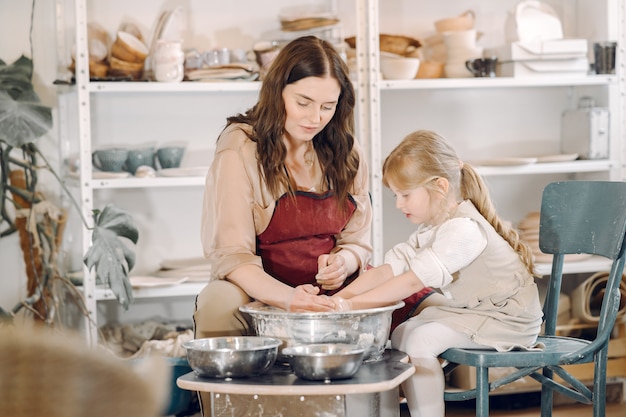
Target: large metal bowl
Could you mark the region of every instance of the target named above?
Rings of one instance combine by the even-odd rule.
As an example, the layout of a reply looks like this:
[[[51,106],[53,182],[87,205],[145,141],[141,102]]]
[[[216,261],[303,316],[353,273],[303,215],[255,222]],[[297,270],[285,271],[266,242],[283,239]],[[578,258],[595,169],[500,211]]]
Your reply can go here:
[[[240,337],[220,337],[197,339],[186,342],[182,345],[186,350],[189,364],[195,373],[201,377],[224,378],[229,377],[233,378],[255,376],[265,373],[276,361],[278,348],[283,342],[277,338],[254,336],[242,336]]]
[[[366,349],[364,360],[369,361],[375,361],[381,358],[386,346],[389,336],[393,311],[404,306],[404,301],[390,306],[369,309],[338,312],[290,312],[255,301],[239,308],[241,311],[250,315],[256,335],[279,338],[284,342],[278,353],[278,360],[284,362],[288,361],[282,352],[285,347],[307,344],[334,343],[355,344]]]
[[[307,345],[294,346],[283,349],[282,353],[288,358],[292,371],[300,378],[311,380],[330,380],[345,379],[353,377],[361,366],[366,349],[357,345],[345,344],[311,344]]]

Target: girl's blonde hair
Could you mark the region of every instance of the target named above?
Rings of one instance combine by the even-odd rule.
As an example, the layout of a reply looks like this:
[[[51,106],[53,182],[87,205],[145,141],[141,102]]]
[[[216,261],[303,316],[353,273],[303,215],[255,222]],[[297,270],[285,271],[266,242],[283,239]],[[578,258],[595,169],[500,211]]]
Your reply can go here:
[[[461,161],[453,148],[445,138],[431,131],[419,130],[408,135],[403,140],[386,158],[383,165],[383,183],[387,188],[391,182],[397,187],[404,190],[408,190],[423,186],[427,188],[430,193],[441,193],[441,189],[436,186],[434,180],[441,178],[446,178],[450,185],[449,192],[453,194],[457,201],[470,200],[481,214],[510,245],[518,254],[520,258],[530,272],[534,270],[533,259],[531,250],[520,238],[518,233],[498,216],[494,205],[491,200],[487,186],[479,174],[474,170],[472,166]]]

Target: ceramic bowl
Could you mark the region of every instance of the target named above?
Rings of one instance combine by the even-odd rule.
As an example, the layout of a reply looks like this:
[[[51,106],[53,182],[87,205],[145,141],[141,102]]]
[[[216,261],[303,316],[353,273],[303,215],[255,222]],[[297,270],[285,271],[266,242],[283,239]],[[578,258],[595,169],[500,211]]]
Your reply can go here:
[[[419,68],[420,63],[420,59],[418,58],[399,57],[387,55],[381,55],[380,64],[380,68],[383,78],[387,80],[407,80],[415,78]]]
[[[292,371],[300,378],[310,380],[330,380],[345,379],[353,377],[359,369],[363,361],[365,353],[365,348],[351,344],[313,344],[309,345],[292,346],[283,350],[283,354],[288,358]]]
[[[155,168],[154,162],[155,156],[155,151],[153,146],[145,146],[147,147],[129,149],[125,169],[129,172],[134,175],[140,166],[145,166]]]
[[[185,145],[172,145],[170,146],[164,146],[157,149],[156,154],[160,169],[179,168],[185,151]]]
[[[465,62],[461,62],[459,63],[447,63],[444,67],[444,71],[446,78],[461,78],[474,77],[474,75],[469,71],[465,65]]]
[[[468,29],[470,30],[458,31],[449,31],[443,33],[444,44],[446,45],[448,52],[452,49],[468,49],[475,48],[478,37],[478,32],[474,29]]]
[[[124,170],[129,150],[121,148],[111,148],[109,149],[101,149],[93,151],[92,159],[93,165],[101,171],[112,172],[120,172]]]
[[[439,78],[443,77],[444,73],[444,65],[442,62],[432,61],[421,61],[416,78],[427,78],[425,79]]]
[[[474,27],[475,19],[475,14],[472,10],[468,10],[461,15],[447,18],[440,19],[434,22],[435,29],[440,33],[451,31],[459,31],[471,29]]]
[[[149,52],[147,47],[141,40],[131,33],[119,31],[115,40],[111,47],[111,55],[116,58],[122,61],[128,62],[143,63],[145,60]]]
[[[241,336],[239,337],[218,337],[197,339],[186,342],[181,345],[187,350],[187,358],[190,366],[197,375],[203,377],[222,378],[233,377],[246,377],[264,374],[275,363],[278,349],[282,342],[277,338],[253,336]]]
[[[483,57],[484,48],[476,46],[469,48],[452,48],[448,49],[447,54],[447,58],[445,62],[448,64],[457,63],[463,63],[468,60],[471,60]]]

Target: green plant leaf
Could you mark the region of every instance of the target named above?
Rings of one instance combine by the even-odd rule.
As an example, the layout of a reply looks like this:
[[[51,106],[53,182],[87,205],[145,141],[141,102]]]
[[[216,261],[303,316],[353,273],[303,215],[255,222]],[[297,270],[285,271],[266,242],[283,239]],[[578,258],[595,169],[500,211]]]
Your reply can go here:
[[[2,61],[0,59],[0,90],[8,92],[16,101],[24,92],[33,92],[33,87],[32,83],[33,65],[32,60],[22,55],[22,56],[11,65],[7,65]]]
[[[31,82],[33,70],[32,60],[23,56],[11,65],[0,64],[0,140],[5,142],[14,147],[20,147],[25,144],[31,143],[48,132],[53,127],[52,114],[50,107],[41,104],[38,96],[35,92]]]
[[[52,118],[51,109],[36,102],[31,101],[14,101],[7,92],[0,91],[0,139],[12,146],[17,147],[30,143],[47,133],[52,127]],[[28,100],[27,95],[23,94],[20,98]]]
[[[92,232],[92,245],[85,255],[84,261],[90,272],[95,266],[96,277],[104,284],[110,287],[120,304],[127,310],[133,300],[132,289],[128,276],[129,271],[134,267],[135,261],[134,251],[130,249],[120,237],[126,238],[136,245],[138,239],[138,231],[134,225],[132,217],[124,211],[114,206],[109,204],[102,211],[94,210],[94,228]]]

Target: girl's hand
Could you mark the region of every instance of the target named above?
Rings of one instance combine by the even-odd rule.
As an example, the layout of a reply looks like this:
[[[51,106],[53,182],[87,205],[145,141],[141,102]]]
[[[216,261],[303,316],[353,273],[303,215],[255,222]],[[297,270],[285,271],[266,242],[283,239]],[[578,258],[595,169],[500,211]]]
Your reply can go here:
[[[348,275],[345,259],[340,254],[325,254],[318,257],[318,271],[316,278],[317,283],[325,290],[334,290],[340,288],[344,283]]]
[[[351,300],[342,298],[342,297],[335,296],[329,298],[334,302],[335,306],[335,311],[349,311],[353,309],[353,306]]]
[[[335,307],[335,303],[330,298],[323,296],[318,296],[320,289],[312,284],[304,284],[294,288],[291,297],[288,301],[285,310],[293,312],[305,312],[309,311],[320,312],[334,311]]]

